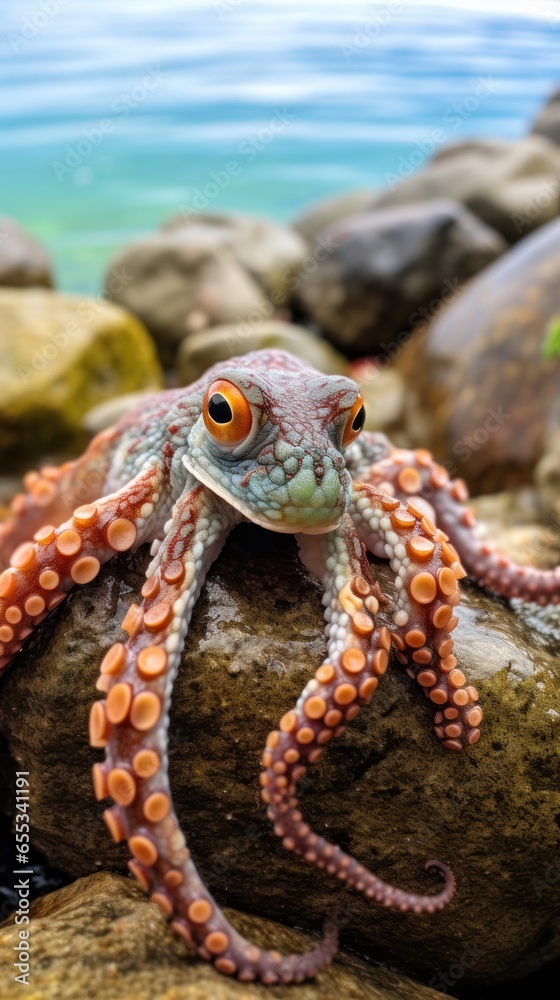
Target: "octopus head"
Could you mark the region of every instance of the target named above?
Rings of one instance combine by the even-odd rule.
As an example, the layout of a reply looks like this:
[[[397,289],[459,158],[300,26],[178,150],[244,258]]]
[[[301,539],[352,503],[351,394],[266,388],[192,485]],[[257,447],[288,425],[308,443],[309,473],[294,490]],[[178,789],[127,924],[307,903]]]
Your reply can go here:
[[[276,531],[322,533],[335,527],[347,507],[351,483],[345,464],[343,452],[357,437],[363,425],[365,413],[358,387],[352,380],[341,376],[325,376],[310,370],[284,371],[277,370],[257,371],[225,367],[212,380],[205,393],[201,414],[190,433],[183,463],[196,478],[254,522]]]

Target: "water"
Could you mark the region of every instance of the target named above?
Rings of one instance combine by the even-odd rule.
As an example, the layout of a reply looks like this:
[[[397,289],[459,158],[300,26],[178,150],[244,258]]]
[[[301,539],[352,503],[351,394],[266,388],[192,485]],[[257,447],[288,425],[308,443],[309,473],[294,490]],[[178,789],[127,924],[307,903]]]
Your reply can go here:
[[[4,0],[0,7],[0,211],[20,220],[47,245],[54,259],[58,285],[69,290],[95,291],[101,287],[106,263],[115,251],[187,205],[221,212],[233,208],[287,220],[310,201],[352,188],[381,186],[402,160],[419,162],[435,128],[449,141],[472,136],[521,137],[542,101],[559,82],[560,3],[532,3],[533,14],[524,14],[516,3],[466,3],[461,7],[384,3],[228,0],[157,0]]]

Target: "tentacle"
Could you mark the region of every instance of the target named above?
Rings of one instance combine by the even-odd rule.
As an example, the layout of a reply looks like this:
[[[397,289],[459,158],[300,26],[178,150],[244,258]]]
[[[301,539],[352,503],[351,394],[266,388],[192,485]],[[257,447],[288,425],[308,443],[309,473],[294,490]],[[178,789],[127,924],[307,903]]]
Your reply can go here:
[[[265,983],[302,981],[330,962],[337,945],[337,932],[331,924],[323,942],[312,952],[298,956],[263,951],[246,941],[230,924],[202,882],[190,856],[171,802],[166,751],[170,696],[191,614],[208,568],[222,546],[233,524],[241,518],[234,509],[217,501],[205,487],[193,484],[174,507],[173,520],[166,525],[166,537],[148,570],[143,605],[128,613],[123,625],[130,639],[111,648],[103,660],[98,687],[108,692],[106,700],[94,704],[91,716],[91,745],[107,747],[105,764],[94,764],[93,775],[97,799],[110,795],[116,804],[103,815],[115,840],[127,838],[134,860],[130,862],[131,871],[152,894],[152,898],[172,923],[172,927],[220,971],[248,982],[258,978]]]
[[[24,478],[25,492],[16,495],[11,504],[11,516],[0,525],[0,571],[8,565],[11,554],[18,545],[32,538],[35,532],[46,523],[57,527],[70,516],[76,507],[95,501],[104,495],[104,487],[109,467],[107,456],[117,435],[115,428],[96,435],[81,458],[58,467],[48,466],[38,471],[29,472]]]
[[[10,567],[0,574],[0,672],[6,667],[39,622],[62,601],[74,584],[86,584],[96,576],[102,562],[106,562],[116,553],[138,545],[152,535],[156,514],[154,509],[163,491],[162,471],[158,464],[148,463],[137,477],[121,490],[94,503],[79,506],[70,518],[57,527],[45,523],[36,531],[32,541],[25,541],[14,550],[10,559]]]
[[[328,648],[327,659],[304,690],[294,710],[283,716],[278,729],[270,734],[263,757],[262,794],[276,833],[283,838],[283,844],[309,862],[334,874],[366,895],[400,911],[433,912],[442,908],[454,894],[454,878],[448,868],[436,861],[429,861],[426,868],[437,868],[445,878],[445,887],[436,895],[417,895],[395,888],[369,872],[353,858],[312,831],[302,818],[295,795],[297,784],[331,739],[344,731],[346,722],[351,721],[369,701],[387,667],[391,638],[387,628],[375,628],[375,616],[379,607],[379,588],[372,580],[365,552],[355,533],[351,518],[346,515],[338,529],[325,536],[300,536],[300,549],[305,562],[324,579]]]
[[[506,555],[498,552],[492,544],[478,537],[479,528],[473,510],[465,504],[469,496],[466,484],[461,479],[451,480],[446,470],[434,460],[429,452],[421,449],[410,451],[393,448],[385,438],[386,452],[382,458],[383,435],[371,435],[375,440],[366,442],[368,452],[375,448],[378,456],[370,467],[366,480],[378,488],[405,501],[413,496],[431,507],[424,507],[446,534],[468,574],[478,582],[508,599],[517,598],[542,605],[560,602],[560,567],[550,570],[543,570],[527,565],[517,564]],[[363,462],[367,460],[367,452],[354,464],[363,476]]]
[[[381,493],[372,486],[355,483],[351,512],[359,537],[370,551],[377,551],[381,543],[394,573],[397,596],[391,633],[398,660],[406,666],[408,674],[417,680],[436,709],[435,732],[448,749],[459,750],[466,744],[473,744],[479,739],[482,710],[477,706],[478,693],[458,667],[454,653],[452,633],[458,622],[453,610],[461,601],[458,581],[466,575],[454,549],[413,500],[405,506],[397,500]]]

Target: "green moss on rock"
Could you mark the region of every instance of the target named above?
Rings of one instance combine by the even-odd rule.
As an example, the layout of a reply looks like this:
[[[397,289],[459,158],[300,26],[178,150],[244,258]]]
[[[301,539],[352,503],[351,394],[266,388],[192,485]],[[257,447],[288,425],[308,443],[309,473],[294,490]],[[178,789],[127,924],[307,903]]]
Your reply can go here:
[[[42,454],[56,452],[66,448],[81,448],[87,439],[82,425],[83,415],[99,402],[139,389],[158,389],[162,383],[161,371],[151,339],[141,323],[120,308],[101,299],[85,299],[37,289],[0,289],[0,455],[4,461],[25,463]]]

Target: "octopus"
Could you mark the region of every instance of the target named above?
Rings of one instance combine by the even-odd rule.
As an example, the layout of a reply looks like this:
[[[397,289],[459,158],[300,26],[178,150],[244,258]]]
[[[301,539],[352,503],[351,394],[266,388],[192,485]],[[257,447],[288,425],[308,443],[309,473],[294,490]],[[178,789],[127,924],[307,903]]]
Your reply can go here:
[[[102,659],[97,687],[102,697],[93,704],[89,722],[91,747],[105,749],[105,761],[92,764],[96,800],[113,800],[102,816],[114,840],[128,842],[130,869],[184,941],[224,974],[268,984],[302,982],[330,963],[337,948],[337,918],[329,916],[321,943],[304,954],[292,955],[258,947],[238,934],[200,879],[174,810],[168,776],[167,737],[171,693],[191,615],[209,568],[233,528],[243,521],[295,536],[302,562],[324,585],[327,655],[296,701],[268,737],[262,759],[262,796],[270,819],[285,848],[385,906],[427,915],[445,907],[455,891],[454,874],[441,862],[426,863],[444,879],[438,893],[419,895],[391,886],[308,826],[299,808],[297,789],[307,769],[370,701],[389,663],[390,651],[420,687],[433,710],[435,734],[449,752],[461,751],[479,740],[482,709],[453,652],[461,580],[468,576],[505,597],[545,603],[559,601],[560,572],[518,566],[479,539],[465,484],[451,479],[426,450],[396,450],[384,436],[363,431],[365,412],[358,386],[346,376],[327,376],[281,351],[258,351],[216,365],[194,384],[150,396],[113,427],[96,436],[78,460],[29,473],[0,532],[0,670],[5,670],[36,626],[77,586],[86,586],[114,555],[151,543],[151,560],[138,602],[131,604],[122,623],[123,640],[111,646]],[[368,553],[388,559],[396,583],[392,605],[373,576]],[[390,629],[377,623],[381,605],[391,621]]]

